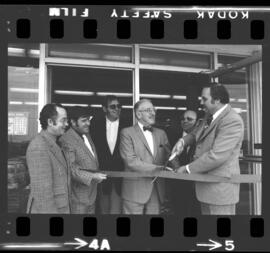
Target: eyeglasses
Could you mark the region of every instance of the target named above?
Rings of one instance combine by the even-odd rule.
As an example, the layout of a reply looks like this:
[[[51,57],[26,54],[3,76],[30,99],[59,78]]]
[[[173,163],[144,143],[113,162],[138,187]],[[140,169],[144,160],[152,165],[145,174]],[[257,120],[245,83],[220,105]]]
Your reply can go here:
[[[113,110],[117,109],[121,109],[121,104],[111,104],[113,105],[109,105],[108,107]]]
[[[180,120],[182,121],[186,120],[190,122],[193,121],[195,121],[195,119],[188,117],[184,117]]]
[[[153,113],[156,113],[156,109],[154,108],[147,108],[149,109],[139,110],[141,112]]]

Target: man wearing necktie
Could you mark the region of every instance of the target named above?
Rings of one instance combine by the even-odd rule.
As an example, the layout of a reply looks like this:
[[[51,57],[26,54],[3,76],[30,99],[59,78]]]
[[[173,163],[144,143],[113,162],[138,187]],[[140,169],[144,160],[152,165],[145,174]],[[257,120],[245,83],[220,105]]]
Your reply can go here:
[[[166,133],[162,130],[154,127],[156,111],[149,99],[143,99],[134,104],[134,111],[137,121],[136,125],[122,129],[120,136],[120,152],[121,156],[124,161],[126,171],[141,172],[154,172],[162,170],[166,161],[168,160],[170,147]],[[153,181],[153,178],[145,177],[146,178],[141,177],[139,178],[124,178],[122,187],[123,209],[124,214],[160,214],[160,206],[163,202],[165,196],[164,181],[161,177]]]
[[[97,184],[106,179],[106,175],[102,173],[99,173],[99,166],[98,159],[95,147],[89,134],[90,116],[89,108],[76,106],[69,109],[68,114],[70,122],[70,128],[60,139],[61,144],[68,162],[68,166],[71,171],[72,178],[71,185],[71,212],[75,214],[95,214],[95,205],[97,190]]]
[[[179,167],[178,172],[183,173],[201,173],[229,178],[233,175],[240,174],[239,161],[239,156],[243,138],[244,130],[243,121],[241,117],[233,110],[229,104],[229,95],[227,90],[223,85],[217,84],[208,84],[202,89],[201,102],[206,113],[205,119],[201,121],[197,128],[191,133],[180,139],[174,147],[172,152],[181,153],[184,147],[196,143],[196,149],[192,162],[185,166]],[[197,198],[201,203],[201,214],[216,215],[231,215],[235,214],[235,206],[239,199],[239,191],[240,185],[236,183],[216,183],[196,182],[195,185]]]

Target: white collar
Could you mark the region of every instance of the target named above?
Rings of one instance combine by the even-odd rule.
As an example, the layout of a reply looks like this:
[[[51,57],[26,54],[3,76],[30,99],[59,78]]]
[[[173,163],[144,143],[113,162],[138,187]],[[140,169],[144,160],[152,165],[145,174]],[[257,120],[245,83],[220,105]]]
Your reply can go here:
[[[223,112],[228,105],[229,104],[226,104],[217,111],[213,114],[213,117],[212,122]]]
[[[143,124],[138,121],[138,124],[141,130],[144,132],[143,129]]]
[[[117,120],[113,121],[110,121],[106,116],[106,122],[111,124],[115,124],[119,123],[119,117]]]

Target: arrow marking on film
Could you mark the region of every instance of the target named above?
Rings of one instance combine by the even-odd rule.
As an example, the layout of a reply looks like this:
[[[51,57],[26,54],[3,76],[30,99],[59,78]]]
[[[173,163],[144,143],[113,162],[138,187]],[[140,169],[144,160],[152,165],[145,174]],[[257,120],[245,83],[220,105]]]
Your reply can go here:
[[[197,246],[210,247],[209,250],[212,250],[217,248],[222,247],[222,246],[223,245],[218,242],[214,241],[210,239],[209,238],[209,242],[212,242],[210,243],[203,243],[197,244]]]
[[[74,249],[80,249],[80,248],[85,246],[89,244],[83,240],[78,238],[73,238],[78,242],[68,242],[63,244],[68,245],[79,245]]]

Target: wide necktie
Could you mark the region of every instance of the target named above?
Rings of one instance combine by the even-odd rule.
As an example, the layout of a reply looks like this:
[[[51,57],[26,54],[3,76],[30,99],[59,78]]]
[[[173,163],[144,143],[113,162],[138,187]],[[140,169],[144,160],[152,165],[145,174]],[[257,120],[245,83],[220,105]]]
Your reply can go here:
[[[95,157],[93,150],[90,143],[89,142],[89,141],[86,135],[82,135],[84,140],[84,142],[87,147],[93,156]]]

